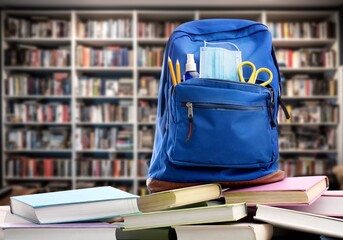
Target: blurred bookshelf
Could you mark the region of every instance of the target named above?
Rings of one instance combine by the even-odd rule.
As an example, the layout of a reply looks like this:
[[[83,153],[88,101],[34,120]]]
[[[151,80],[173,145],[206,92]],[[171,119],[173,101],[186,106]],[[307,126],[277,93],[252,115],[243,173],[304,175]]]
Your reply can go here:
[[[3,185],[18,185],[50,191],[107,185],[111,185],[138,194],[146,194],[147,163],[151,158],[154,139],[160,73],[165,45],[171,33],[179,24],[196,19],[215,18],[238,18],[258,21],[268,25],[273,35],[276,54],[278,58],[282,80],[282,97],[293,116],[292,121],[286,121],[280,114],[279,118],[280,140],[280,167],[290,175],[323,174],[330,172],[330,168],[342,160],[342,131],[340,122],[342,97],[341,89],[342,74],[338,67],[339,51],[338,40],[339,30],[338,11],[181,11],[133,10],[111,11],[104,10],[90,11],[7,10],[2,12],[2,130],[3,134],[2,171]]]

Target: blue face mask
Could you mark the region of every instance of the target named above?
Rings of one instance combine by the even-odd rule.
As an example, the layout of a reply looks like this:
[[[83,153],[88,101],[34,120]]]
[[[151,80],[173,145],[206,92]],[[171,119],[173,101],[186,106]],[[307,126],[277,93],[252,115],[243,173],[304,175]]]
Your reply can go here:
[[[235,81],[239,81],[238,74],[238,65],[241,63],[242,59],[241,55],[241,51],[237,50],[229,50],[222,47],[211,47],[218,45],[215,43],[210,46],[207,42],[207,46],[200,48],[200,78],[211,78],[228,80]]]

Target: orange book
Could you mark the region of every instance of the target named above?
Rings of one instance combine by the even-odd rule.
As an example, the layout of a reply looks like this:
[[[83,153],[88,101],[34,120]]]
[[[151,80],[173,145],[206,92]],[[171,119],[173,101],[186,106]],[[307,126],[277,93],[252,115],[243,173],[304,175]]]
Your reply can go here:
[[[80,64],[84,67],[89,67],[90,65],[90,48],[86,47],[83,47],[83,64]]]

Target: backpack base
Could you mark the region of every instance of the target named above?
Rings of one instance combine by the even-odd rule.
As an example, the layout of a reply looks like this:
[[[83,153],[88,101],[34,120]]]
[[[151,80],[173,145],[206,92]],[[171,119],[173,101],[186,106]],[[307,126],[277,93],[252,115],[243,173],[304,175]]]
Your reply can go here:
[[[251,186],[256,185],[261,185],[275,182],[283,180],[286,176],[285,172],[281,170],[277,171],[263,177],[252,180],[245,181],[227,182],[219,182],[217,183],[221,184],[222,188],[238,188]],[[198,185],[202,184],[206,184],[209,182],[201,182],[187,183],[175,182],[163,181],[155,179],[149,179],[151,178],[147,179],[147,186],[150,192],[153,193],[169,190]]]

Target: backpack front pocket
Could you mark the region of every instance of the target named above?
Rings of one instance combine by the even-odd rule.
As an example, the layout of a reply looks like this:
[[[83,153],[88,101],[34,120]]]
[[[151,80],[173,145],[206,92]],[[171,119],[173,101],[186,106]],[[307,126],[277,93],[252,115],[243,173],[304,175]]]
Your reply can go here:
[[[272,142],[269,106],[268,101],[269,93],[267,88],[262,91],[243,91],[244,87],[218,88],[212,85],[193,85],[181,84],[174,90],[173,103],[171,111],[172,114],[170,124],[172,129],[169,133],[169,147],[167,151],[170,159],[174,163],[178,165],[214,167],[234,167],[244,168],[263,167],[269,164],[273,161],[272,152]],[[248,90],[251,90],[249,85]]]

